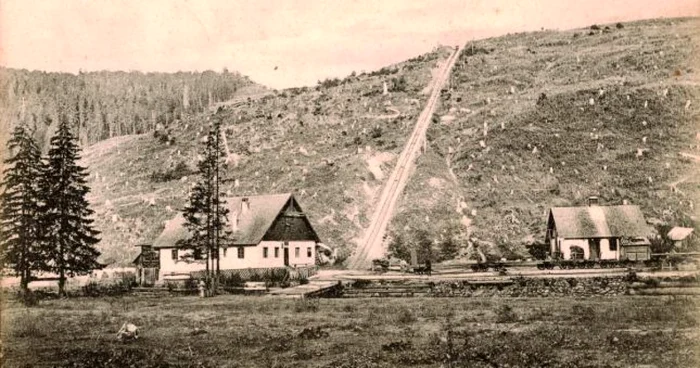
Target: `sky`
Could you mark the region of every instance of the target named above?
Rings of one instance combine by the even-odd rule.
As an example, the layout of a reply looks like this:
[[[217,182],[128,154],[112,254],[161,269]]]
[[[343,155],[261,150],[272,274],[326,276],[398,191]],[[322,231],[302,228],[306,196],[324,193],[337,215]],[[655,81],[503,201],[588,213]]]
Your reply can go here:
[[[253,0],[249,1],[203,0],[0,0],[0,66],[52,71],[134,70],[172,72],[228,69],[238,71],[257,82],[273,88],[282,88],[310,85],[329,77],[342,77],[353,71],[370,71],[429,51],[439,44],[452,46],[472,40],[515,32],[545,29],[569,29],[628,20],[700,15],[700,0],[591,0],[579,1],[557,0],[451,0],[439,1],[407,0],[329,0]]]

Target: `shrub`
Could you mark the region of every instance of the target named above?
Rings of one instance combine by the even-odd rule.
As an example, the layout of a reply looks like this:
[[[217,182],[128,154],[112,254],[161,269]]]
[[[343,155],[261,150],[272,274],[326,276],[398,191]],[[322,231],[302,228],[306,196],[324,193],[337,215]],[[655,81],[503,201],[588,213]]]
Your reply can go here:
[[[616,26],[617,29],[621,29],[625,27],[624,26],[622,23],[617,23]]]
[[[440,260],[449,260],[454,259],[458,255],[460,246],[455,238],[452,233],[450,234],[442,240],[439,245],[440,256]]]
[[[407,90],[407,82],[404,76],[400,76],[399,78],[392,78],[392,86],[391,91],[394,92],[406,92]]]
[[[265,281],[267,287],[272,287],[276,286],[283,287],[289,287],[291,283],[291,275],[287,269],[274,269],[264,273],[261,281]]]
[[[243,287],[245,283],[245,282],[241,276],[238,272],[231,272],[233,273],[228,273],[221,275],[220,280],[221,285],[225,287]]]
[[[334,78],[332,79],[326,79],[323,81],[318,81],[318,86],[319,86],[325,89],[335,87],[341,84],[341,80],[338,78]]]
[[[82,287],[82,295],[90,297],[117,296],[123,295],[130,292],[135,282],[136,281],[127,276],[123,276],[122,278],[115,282],[103,283],[94,281],[90,281]]]
[[[470,47],[466,47],[462,53],[466,56],[471,56],[481,54],[489,54],[490,50],[484,48],[471,46]]]
[[[644,283],[647,287],[651,287],[654,288],[659,286],[660,285],[660,281],[658,279],[654,278],[649,278],[645,280],[644,279]]]
[[[174,167],[162,171],[158,170],[154,171],[151,175],[150,180],[153,182],[166,182],[174,180],[178,180],[192,173],[192,171],[184,161],[180,161]]]
[[[175,138],[170,136],[169,132],[167,131],[154,130],[153,135],[153,136],[159,143],[164,144],[169,144],[171,145],[175,143]]]
[[[594,25],[590,26],[590,29],[593,30],[600,30],[600,26],[596,25],[598,24],[592,24]]]
[[[624,281],[630,283],[638,281],[638,277],[635,271],[629,271],[625,276]]]
[[[549,253],[549,246],[544,243],[535,243],[526,245],[528,252],[533,258],[538,260],[542,260],[546,259],[546,258]]]
[[[361,289],[366,287],[372,284],[372,281],[370,280],[362,279],[358,279],[352,284],[353,288]]]
[[[381,127],[379,126],[374,126],[370,131],[370,137],[374,139],[381,137],[383,132]]]

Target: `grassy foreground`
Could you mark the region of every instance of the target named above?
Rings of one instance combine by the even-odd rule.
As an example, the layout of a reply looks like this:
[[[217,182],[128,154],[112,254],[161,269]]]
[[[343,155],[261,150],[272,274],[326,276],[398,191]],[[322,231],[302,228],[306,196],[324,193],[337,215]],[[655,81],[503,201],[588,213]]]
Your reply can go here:
[[[150,298],[130,296],[118,298],[82,298],[43,301],[36,307],[28,308],[6,301],[2,309],[2,366],[144,367],[188,366],[221,367],[374,367],[410,366],[415,367],[465,366],[474,367],[626,367],[639,365],[662,367],[697,367],[699,362],[698,298],[674,297],[508,298],[488,299],[470,298],[342,299],[298,300],[263,297],[222,296],[209,299],[190,297]],[[141,338],[134,342],[118,342],[114,335],[125,320],[141,327]]]

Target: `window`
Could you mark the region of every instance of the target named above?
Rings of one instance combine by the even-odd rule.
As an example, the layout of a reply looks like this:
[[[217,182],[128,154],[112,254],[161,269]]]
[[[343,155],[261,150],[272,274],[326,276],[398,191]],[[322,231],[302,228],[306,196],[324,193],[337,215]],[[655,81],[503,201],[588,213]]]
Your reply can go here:
[[[307,257],[310,258],[312,257],[312,251],[311,247],[307,247]]]
[[[582,248],[578,246],[571,246],[570,251],[570,259],[575,260],[580,259],[584,259],[585,252],[584,252],[583,248]]]
[[[227,253],[227,247],[224,247],[222,253],[223,253],[223,257],[226,257]]]
[[[275,247],[274,250],[274,257],[277,258],[279,257],[279,247]]]
[[[609,247],[610,251],[617,251],[617,239],[610,239],[609,242]]]
[[[268,258],[268,247],[263,247],[263,258]]]
[[[171,252],[172,260],[178,260],[179,256],[178,255],[178,249],[172,249],[172,254]]]
[[[239,259],[243,259],[244,258],[245,248],[243,247],[238,247],[237,254],[237,255]]]
[[[297,247],[295,249],[295,257],[298,258],[300,257],[300,249],[301,248]]]
[[[195,248],[193,251],[193,258],[196,260],[200,260],[204,259],[203,253],[201,249],[199,248]]]

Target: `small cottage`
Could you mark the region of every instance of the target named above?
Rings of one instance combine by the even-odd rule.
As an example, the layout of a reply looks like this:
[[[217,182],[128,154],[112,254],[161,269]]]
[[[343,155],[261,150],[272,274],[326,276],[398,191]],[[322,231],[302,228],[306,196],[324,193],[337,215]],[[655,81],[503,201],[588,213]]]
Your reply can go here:
[[[546,239],[552,255],[564,259],[609,260],[647,260],[650,256],[650,244],[648,237],[652,232],[638,206],[632,205],[600,206],[597,202],[597,198],[593,197],[589,201],[588,206],[576,207],[552,207],[549,212]]]
[[[232,245],[222,248],[219,253],[221,270],[254,268],[258,269],[267,268],[302,267],[316,265],[316,249],[320,241],[308,218],[292,194],[275,194],[254,196],[225,198],[229,211],[228,220],[233,237]],[[187,239],[190,235],[184,226],[185,220],[181,213],[167,223],[164,230],[155,241],[153,247],[159,251],[160,273],[162,278],[189,274],[190,272],[204,270],[206,266],[202,256],[194,253],[189,249],[177,247],[178,241]]]
[[[155,284],[158,279],[159,271],[159,255],[157,251],[153,249],[152,245],[148,244],[136,245],[141,248],[141,251],[132,263],[136,266],[136,282],[141,286],[151,286]]]

